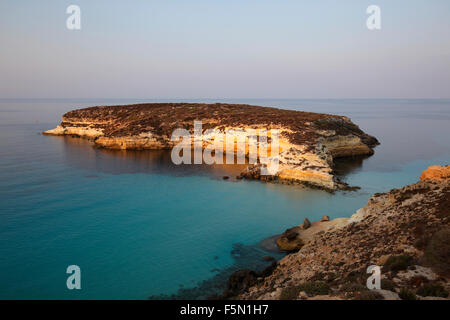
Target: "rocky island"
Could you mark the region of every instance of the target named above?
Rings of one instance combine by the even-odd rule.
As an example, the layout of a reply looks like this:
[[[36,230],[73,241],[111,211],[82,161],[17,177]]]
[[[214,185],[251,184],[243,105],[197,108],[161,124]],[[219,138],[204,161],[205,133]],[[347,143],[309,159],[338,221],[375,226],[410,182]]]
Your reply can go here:
[[[385,299],[389,300],[448,299],[450,288],[450,166],[432,166],[423,172],[419,182],[381,194],[375,194],[369,199],[368,204],[349,218],[340,218],[330,221],[325,217],[320,221],[310,223],[306,221],[301,225],[289,229],[278,238],[278,244],[283,248],[292,252],[271,267],[268,274],[262,275],[249,270],[241,270],[231,276],[229,289],[224,296],[228,298],[253,299],[335,299]],[[372,265],[380,266],[381,272],[381,289],[369,290],[366,286],[367,268]]]
[[[299,183],[332,191],[347,188],[346,184],[337,179],[333,171],[334,159],[338,158],[373,155],[373,149],[378,143],[376,138],[365,133],[347,117],[341,116],[238,104],[160,103],[93,107],[71,111],[63,115],[61,124],[54,129],[46,131],[43,134],[56,135],[69,135],[92,139],[96,146],[113,149],[137,150],[152,149],[171,149],[175,145],[171,138],[172,132],[179,127],[193,132],[194,119],[202,121],[204,130],[213,128],[223,132],[233,130],[245,136],[245,148],[244,152],[247,156],[250,144],[260,141],[249,136],[249,129],[277,129],[279,133],[279,171],[271,177],[260,175],[260,165],[249,165],[239,177],[252,179],[269,180],[291,183]],[[203,149],[215,142],[207,139],[202,142]]]

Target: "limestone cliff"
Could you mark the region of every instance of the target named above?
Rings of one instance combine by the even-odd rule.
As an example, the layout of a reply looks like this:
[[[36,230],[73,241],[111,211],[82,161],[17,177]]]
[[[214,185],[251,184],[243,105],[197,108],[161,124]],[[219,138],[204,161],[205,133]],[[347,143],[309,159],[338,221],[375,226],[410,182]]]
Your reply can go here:
[[[239,296],[244,299],[435,299],[448,298],[450,289],[450,178],[448,174],[449,166],[445,167],[434,166],[423,172],[421,181],[386,193],[373,195],[367,205],[350,218],[341,218],[330,221],[314,222],[306,227],[302,225],[287,230],[280,238],[278,243],[287,248],[298,250],[279,261],[271,275],[260,279],[246,279],[253,285]],[[366,281],[369,276],[366,271],[370,265],[379,265],[382,269],[380,290],[367,290]]]
[[[279,130],[279,169],[277,174],[268,177],[260,175],[260,164],[250,165],[241,176],[245,178],[273,180],[302,183],[330,190],[346,187],[333,176],[333,158],[360,156],[373,154],[373,147],[379,143],[375,138],[365,133],[347,117],[245,105],[218,104],[166,103],[117,106],[100,106],[71,111],[63,115],[61,124],[56,128],[43,133],[53,135],[73,135],[93,139],[97,146],[114,149],[170,149],[175,145],[170,136],[176,128],[184,128],[193,133],[194,120],[202,120],[203,130],[216,129],[221,132],[232,132],[243,135],[246,142],[243,152],[247,155],[253,143],[259,151],[260,140],[251,136],[252,130],[275,129]],[[203,148],[208,148],[219,141],[206,137],[203,142]],[[236,153],[238,148],[236,143]]]

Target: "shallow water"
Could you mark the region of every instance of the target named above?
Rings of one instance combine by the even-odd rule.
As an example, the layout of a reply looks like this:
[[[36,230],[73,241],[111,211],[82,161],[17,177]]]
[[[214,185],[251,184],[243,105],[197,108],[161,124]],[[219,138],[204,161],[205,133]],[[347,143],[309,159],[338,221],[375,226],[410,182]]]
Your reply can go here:
[[[143,102],[134,100],[109,101],[105,100],[0,100],[0,298],[63,299],[69,298],[98,299],[145,299],[151,296],[177,293],[180,288],[194,288],[203,281],[199,290],[183,290],[179,297],[188,292],[190,297],[220,289],[227,274],[236,268],[248,267],[261,268],[268,264],[260,259],[266,255],[280,257],[279,253],[266,251],[258,244],[263,240],[303,221],[305,217],[315,220],[326,214],[332,218],[350,215],[366,204],[370,195],[417,181],[421,171],[431,164],[450,164],[450,100],[221,100],[232,103],[245,103],[347,115],[365,131],[377,137],[381,143],[372,157],[339,165],[340,173],[347,182],[362,187],[358,192],[338,192],[332,195],[322,191],[251,181],[221,180],[224,174],[232,176],[240,169],[229,166],[173,166],[165,152],[118,152],[95,149],[87,141],[75,138],[42,136],[39,132],[56,126],[64,112],[83,106]],[[82,273],[82,290],[66,290],[66,267],[72,264],[80,265]]]

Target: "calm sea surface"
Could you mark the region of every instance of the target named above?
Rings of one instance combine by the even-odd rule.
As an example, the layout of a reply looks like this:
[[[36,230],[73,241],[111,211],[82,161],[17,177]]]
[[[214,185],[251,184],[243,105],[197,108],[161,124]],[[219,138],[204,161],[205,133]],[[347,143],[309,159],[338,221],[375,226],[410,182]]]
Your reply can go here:
[[[197,297],[206,296],[223,288],[223,280],[236,268],[263,268],[267,263],[261,258],[268,255],[280,257],[280,253],[271,251],[259,242],[300,223],[307,217],[314,221],[324,215],[335,217],[349,216],[366,204],[371,194],[415,182],[426,167],[435,164],[450,164],[450,100],[213,100],[232,103],[244,103],[308,111],[347,115],[365,131],[377,137],[381,143],[371,158],[339,165],[339,172],[348,183],[362,187],[358,192],[338,192],[333,195],[322,191],[251,181],[222,181],[223,174],[233,175],[240,169],[230,166],[212,167],[174,166],[166,152],[117,152],[94,149],[87,141],[75,138],[43,136],[40,132],[57,126],[62,114],[72,109],[95,105],[111,105],[144,101],[131,100],[0,100],[0,299],[144,299],[174,294],[178,297]],[[82,289],[69,291],[66,287],[66,267],[73,264],[80,266],[82,275]],[[211,100],[188,100],[206,102]]]

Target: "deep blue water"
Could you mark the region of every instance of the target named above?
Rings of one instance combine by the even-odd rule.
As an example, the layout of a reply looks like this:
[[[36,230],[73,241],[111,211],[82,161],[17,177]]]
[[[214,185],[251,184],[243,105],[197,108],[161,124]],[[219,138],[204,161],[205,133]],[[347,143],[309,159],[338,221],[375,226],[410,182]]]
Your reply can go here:
[[[180,288],[194,288],[202,281],[206,281],[199,291],[216,286],[234,267],[264,267],[261,257],[267,255],[280,256],[259,246],[261,241],[303,221],[305,217],[315,220],[326,214],[332,218],[350,215],[366,204],[370,195],[417,181],[421,171],[431,164],[450,164],[450,100],[220,100],[224,102],[237,102],[344,115],[348,116],[365,131],[376,136],[381,143],[372,157],[340,167],[344,179],[352,185],[360,186],[361,190],[354,192],[338,192],[333,195],[322,191],[251,181],[224,181],[220,178],[239,169],[228,166],[222,167],[173,166],[165,152],[115,152],[96,149],[83,139],[44,136],[39,133],[56,126],[64,112],[84,106],[141,102],[132,99],[111,101],[100,100],[0,100],[0,299],[145,299],[151,296],[176,293]],[[69,291],[66,287],[66,267],[73,264],[80,265],[82,274],[82,289]]]

